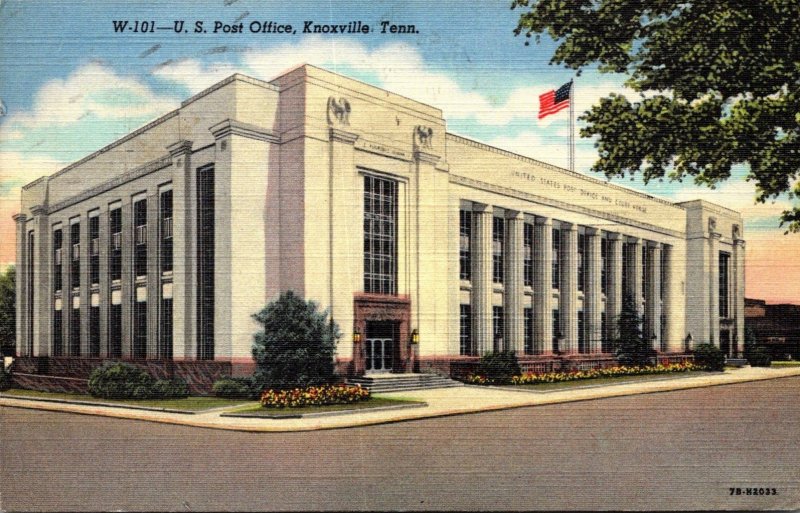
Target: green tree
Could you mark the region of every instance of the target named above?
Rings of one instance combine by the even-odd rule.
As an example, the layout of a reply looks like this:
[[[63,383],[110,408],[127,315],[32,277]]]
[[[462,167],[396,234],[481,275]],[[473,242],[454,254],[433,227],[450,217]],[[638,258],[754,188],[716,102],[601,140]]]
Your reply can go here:
[[[260,391],[267,388],[282,389],[320,385],[330,383],[334,380],[334,358],[336,341],[340,334],[335,323],[327,320],[327,312],[319,312],[316,303],[304,300],[288,290],[261,311],[253,316],[264,328],[256,334],[252,352],[256,362],[255,383]]]
[[[15,266],[9,266],[4,273],[0,274],[0,353],[4,356],[12,356],[16,354],[16,341],[15,337],[16,329],[16,306],[15,301],[16,279]]]
[[[676,181],[691,176],[696,183],[712,187],[730,177],[732,165],[745,164],[748,170],[747,180],[756,183],[756,200],[762,202],[788,192],[791,198],[800,193],[800,8],[798,0],[764,0],[756,2],[721,0],[702,2],[680,0],[512,0],[512,7],[524,8],[514,32],[539,39],[544,33],[558,44],[550,63],[578,70],[595,65],[600,71],[628,74],[627,86],[646,95],[633,102],[614,94],[602,99],[580,118],[588,124],[580,131],[583,137],[597,136],[599,158],[592,169],[609,177],[641,174],[645,181],[667,177]],[[800,231],[800,205],[782,214],[781,225],[794,232]]]
[[[626,298],[623,303],[622,310],[616,321],[616,336],[612,342],[615,354],[619,363],[623,365],[645,365],[650,363],[649,357],[653,355],[653,351],[648,341],[644,339],[642,331],[642,318],[639,314],[632,299]]]

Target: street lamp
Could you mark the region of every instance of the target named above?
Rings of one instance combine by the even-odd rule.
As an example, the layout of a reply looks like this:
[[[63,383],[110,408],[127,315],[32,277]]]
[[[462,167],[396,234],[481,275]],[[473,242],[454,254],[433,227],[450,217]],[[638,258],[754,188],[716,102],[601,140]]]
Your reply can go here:
[[[414,344],[418,344],[419,342],[419,333],[417,329],[416,328],[412,330],[411,337],[411,343]]]
[[[356,345],[357,344],[361,342],[361,334],[359,330],[357,329],[356,328],[353,334],[353,341]]]

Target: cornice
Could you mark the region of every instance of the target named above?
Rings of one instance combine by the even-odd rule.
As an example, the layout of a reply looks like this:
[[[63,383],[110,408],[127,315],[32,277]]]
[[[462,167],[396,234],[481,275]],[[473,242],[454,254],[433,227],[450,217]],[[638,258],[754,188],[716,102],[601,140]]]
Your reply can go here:
[[[166,146],[166,148],[172,158],[191,152],[193,143],[192,141],[181,139],[176,142]]]
[[[359,139],[359,135],[348,131],[337,128],[330,127],[329,132],[331,141],[342,142],[348,144],[354,144]]]
[[[227,119],[209,128],[209,130],[217,140],[227,136],[234,135],[272,143],[279,143],[281,138],[272,131],[259,126],[241,122],[231,119]]]

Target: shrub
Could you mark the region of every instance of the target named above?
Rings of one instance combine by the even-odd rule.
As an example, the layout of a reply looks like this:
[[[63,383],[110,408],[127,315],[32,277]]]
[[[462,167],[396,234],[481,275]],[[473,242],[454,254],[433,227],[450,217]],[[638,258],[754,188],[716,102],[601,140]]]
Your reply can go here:
[[[103,366],[94,370],[90,376],[88,383],[89,392],[93,396],[108,399],[145,399],[180,398],[188,396],[188,389],[186,383],[180,380],[174,381],[161,380],[157,381],[145,371],[133,365],[122,363],[108,363]]]
[[[712,344],[698,344],[693,351],[695,364],[712,371],[722,371],[724,368],[725,357],[721,350]]]
[[[214,394],[219,397],[232,398],[255,398],[256,395],[252,378],[231,377],[233,378],[223,378],[216,381],[213,385],[212,390]]]
[[[255,336],[253,354],[256,365],[254,380],[257,390],[274,389],[291,389],[328,384],[334,381],[334,360],[335,344],[339,334],[336,324],[327,320],[327,312],[318,312],[316,303],[304,300],[289,290],[253,317],[264,327]]]
[[[747,359],[751,366],[770,367],[772,360],[772,356],[768,349],[762,346],[758,346],[751,351],[747,357]]]
[[[618,363],[624,366],[642,366],[650,364],[650,358],[656,354],[652,348],[649,341],[644,338],[642,331],[642,316],[640,316],[632,298],[626,297],[620,314],[616,320],[616,336],[612,342]]]
[[[350,404],[370,399],[370,391],[359,386],[337,385],[325,385],[317,387],[296,388],[291,390],[276,390],[270,389],[263,392],[260,399],[262,406],[269,408],[294,408],[308,406],[319,406],[335,404]]]
[[[12,379],[11,372],[6,370],[2,362],[0,360],[0,391],[5,390],[11,388],[13,384]]]
[[[521,369],[514,351],[489,352],[482,356],[480,362],[478,369],[478,374],[485,377],[489,381],[495,383],[506,383],[510,381],[512,377],[521,373]]]

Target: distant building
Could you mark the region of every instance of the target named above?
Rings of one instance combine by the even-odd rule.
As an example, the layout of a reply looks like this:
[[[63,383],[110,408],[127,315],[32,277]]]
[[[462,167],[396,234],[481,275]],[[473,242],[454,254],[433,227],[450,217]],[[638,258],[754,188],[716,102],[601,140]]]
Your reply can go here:
[[[687,352],[690,343],[711,342],[733,356],[743,349],[744,303],[744,240],[740,213],[702,200],[675,203],[451,134],[438,108],[310,66],[301,66],[268,83],[236,74],[187,100],[181,107],[62,170],[23,186],[21,212],[17,215],[18,337],[19,371],[82,374],[105,359],[125,359],[197,377],[247,372],[252,366],[253,314],[282,291],[292,290],[328,309],[344,334],[337,348],[337,366],[344,375],[436,369],[442,372],[492,350],[513,349],[531,369],[565,359],[585,367],[612,361],[610,340],[625,297],[630,298],[644,318],[643,331],[655,350],[666,357]]]
[[[757,343],[769,349],[775,359],[784,359],[789,355],[794,359],[800,358],[800,305],[786,304],[768,304],[763,300],[745,298],[745,320],[747,329],[752,329],[756,337]]]

